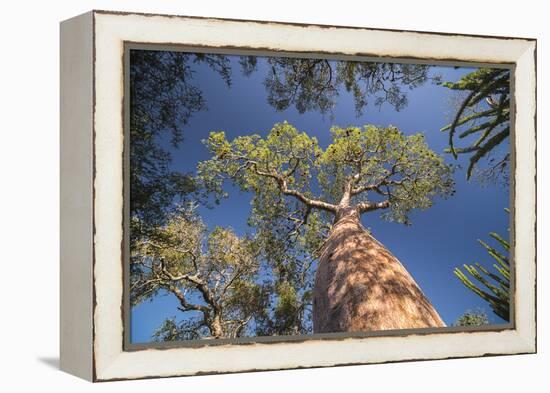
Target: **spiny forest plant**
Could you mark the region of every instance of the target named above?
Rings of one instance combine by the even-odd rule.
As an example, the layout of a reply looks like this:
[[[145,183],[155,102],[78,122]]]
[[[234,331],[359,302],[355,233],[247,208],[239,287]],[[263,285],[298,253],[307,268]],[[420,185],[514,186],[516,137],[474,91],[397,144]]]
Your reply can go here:
[[[510,136],[510,71],[506,69],[497,69],[481,68],[462,77],[459,81],[442,83],[445,87],[465,94],[451,123],[440,130],[449,134],[449,148],[445,151],[457,158],[459,154],[469,155],[469,164],[467,168],[467,178],[470,179],[474,170],[481,159],[486,158],[491,152],[495,152],[497,147]],[[510,156],[509,152],[504,152],[500,159],[488,158],[489,167],[485,169],[487,177],[505,176],[508,169]],[[455,146],[457,137],[466,141],[467,145],[463,147]]]
[[[462,265],[465,271],[464,273],[459,267],[455,268],[454,273],[461,282],[469,289],[484,300],[489,303],[494,313],[504,320],[509,322],[510,318],[510,263],[508,255],[510,247],[509,242],[495,232],[490,232],[490,237],[495,240],[503,251],[499,251],[482,240],[477,241],[486,249],[488,254],[497,262],[492,265],[493,272],[490,268],[484,266],[479,263]]]
[[[319,256],[313,291],[313,325],[316,332],[392,329],[418,327],[445,326],[440,317],[400,262],[365,230],[360,221],[362,214],[379,211],[386,220],[408,224],[411,210],[429,208],[437,196],[447,196],[453,194],[452,168],[445,164],[443,158],[429,149],[422,134],[406,136],[395,127],[335,127],[331,128],[332,142],[326,149],[321,148],[316,139],[284,122],[275,125],[266,137],[255,135],[239,136],[229,142],[223,132],[211,132],[205,143],[212,155],[212,159],[199,163],[198,180],[208,190],[219,198],[228,195],[223,182],[229,181],[253,195],[251,225],[255,225],[268,246],[265,252],[267,258],[274,258],[291,243],[296,253],[314,254]],[[284,260],[279,260],[281,274],[292,274],[292,265],[289,270]]]

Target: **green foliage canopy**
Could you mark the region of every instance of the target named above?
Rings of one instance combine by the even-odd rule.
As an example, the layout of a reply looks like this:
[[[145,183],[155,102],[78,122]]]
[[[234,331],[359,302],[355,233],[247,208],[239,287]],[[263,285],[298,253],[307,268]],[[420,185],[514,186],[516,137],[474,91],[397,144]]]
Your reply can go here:
[[[406,136],[393,126],[383,128],[370,125],[362,127],[331,128],[332,143],[323,150],[316,138],[298,130],[289,123],[277,123],[265,137],[256,134],[240,136],[230,141],[222,131],[212,132],[204,142],[213,157],[198,164],[197,182],[219,203],[227,195],[226,180],[252,195],[249,225],[255,228],[255,239],[261,252],[261,259],[267,262],[274,277],[269,287],[272,295],[270,310],[264,317],[256,319],[257,333],[268,335],[309,333],[311,328],[307,321],[311,316],[313,272],[312,267],[336,217],[342,209],[352,208],[360,214],[381,209],[384,219],[409,224],[408,214],[412,209],[428,209],[436,196],[447,196],[453,194],[452,168],[444,163],[444,159],[429,149],[422,134]]]
[[[453,326],[481,326],[489,324],[489,320],[487,314],[480,310],[475,310],[471,311],[468,311],[459,317]]]
[[[352,61],[333,61],[325,59],[304,59],[284,57],[271,57],[266,59],[270,68],[264,80],[264,84],[268,93],[268,103],[276,109],[281,111],[293,106],[301,113],[316,110],[323,114],[331,113],[336,103],[342,87],[353,95],[356,111],[359,116],[372,98],[377,108],[387,102],[397,110],[402,110],[408,103],[406,90],[415,88],[430,80],[439,82],[439,76],[429,76],[430,67],[426,65],[400,64]],[[245,57],[240,60],[244,75],[251,75],[257,68],[257,59],[253,57]]]
[[[209,232],[204,224],[194,212],[188,209],[180,209],[170,215],[167,223],[150,232],[148,236],[137,241],[131,255],[131,298],[134,305],[152,298],[161,292],[173,295],[178,301],[180,311],[191,316],[178,325],[174,319],[167,319],[156,333],[157,338],[165,340],[197,338],[208,336],[219,338],[232,338],[246,335],[249,322],[256,317],[263,318],[269,293],[259,280],[260,268],[257,245],[253,239],[246,237],[240,238],[230,229],[218,227]]]
[[[132,217],[140,219],[133,221],[132,240],[150,226],[158,225],[162,223],[167,212],[175,199],[182,200],[196,189],[191,175],[170,169],[171,157],[170,152],[160,144],[160,139],[165,138],[171,142],[172,146],[177,147],[183,139],[182,130],[194,113],[206,109],[206,103],[201,90],[193,81],[192,64],[204,63],[229,86],[231,82],[231,70],[229,61],[225,56],[167,51],[132,50],[130,54],[130,108],[129,115],[130,149],[130,212]]]
[[[425,209],[431,206],[436,195],[446,196],[453,193],[452,168],[445,164],[443,158],[429,149],[422,134],[406,136],[393,126],[384,128],[373,126],[340,128],[335,126],[331,130],[333,142],[323,150],[316,139],[284,122],[275,125],[265,138],[255,135],[237,137],[232,141],[227,140],[224,132],[212,132],[205,143],[214,158],[198,165],[198,178],[209,190],[220,197],[225,196],[223,181],[229,179],[246,191],[252,191],[255,215],[269,216],[273,211],[261,211],[270,206],[277,206],[284,201],[288,212],[294,210],[290,207],[297,202],[307,216],[315,209],[317,213],[331,216],[337,213],[340,207],[355,207],[360,213],[380,209],[388,209],[383,218],[408,224],[408,213],[413,209]]]

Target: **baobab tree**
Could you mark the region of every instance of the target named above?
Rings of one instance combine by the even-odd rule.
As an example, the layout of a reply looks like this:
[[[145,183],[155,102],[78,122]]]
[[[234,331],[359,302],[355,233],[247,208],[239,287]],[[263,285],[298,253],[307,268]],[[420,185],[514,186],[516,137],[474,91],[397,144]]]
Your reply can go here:
[[[224,182],[228,179],[245,191],[253,192],[252,213],[255,223],[270,222],[274,213],[290,227],[286,237],[319,256],[313,291],[313,328],[315,333],[432,327],[444,326],[443,322],[414,280],[398,260],[362,226],[361,219],[363,214],[379,211],[386,220],[409,224],[408,214],[412,209],[428,209],[436,196],[447,196],[453,193],[452,168],[445,164],[443,158],[429,149],[422,134],[406,136],[395,127],[382,128],[370,125],[363,127],[331,128],[332,143],[323,150],[316,139],[284,122],[275,125],[265,138],[258,135],[240,136],[228,142],[224,132],[211,132],[205,143],[213,157],[198,164],[198,178],[210,192],[225,195]]]

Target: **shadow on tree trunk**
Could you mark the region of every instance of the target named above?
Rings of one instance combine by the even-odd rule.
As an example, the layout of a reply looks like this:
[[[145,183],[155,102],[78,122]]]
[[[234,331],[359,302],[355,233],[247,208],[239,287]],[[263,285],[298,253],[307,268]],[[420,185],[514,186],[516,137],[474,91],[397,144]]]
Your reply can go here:
[[[444,327],[445,324],[412,277],[398,260],[361,225],[358,214],[347,214],[339,219],[334,225],[323,247],[315,279],[313,309],[313,327],[315,333],[345,332],[437,327]]]

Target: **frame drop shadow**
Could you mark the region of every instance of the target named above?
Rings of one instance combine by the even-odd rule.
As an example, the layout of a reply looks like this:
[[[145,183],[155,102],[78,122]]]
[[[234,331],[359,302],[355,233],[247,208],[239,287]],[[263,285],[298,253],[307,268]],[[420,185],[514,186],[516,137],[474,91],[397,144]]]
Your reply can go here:
[[[60,370],[60,360],[58,356],[56,357],[41,357],[37,358],[38,361],[43,364],[47,366],[56,370]]]

